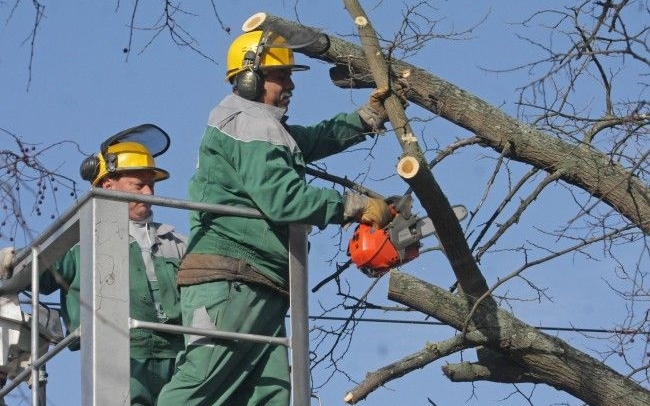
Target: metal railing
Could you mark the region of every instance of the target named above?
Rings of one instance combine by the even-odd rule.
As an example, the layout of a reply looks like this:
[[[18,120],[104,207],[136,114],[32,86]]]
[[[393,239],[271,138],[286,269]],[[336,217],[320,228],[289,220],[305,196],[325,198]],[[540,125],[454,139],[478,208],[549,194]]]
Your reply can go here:
[[[286,338],[269,337],[210,329],[200,329],[134,320],[129,317],[128,202],[138,201],[158,206],[248,217],[263,217],[257,210],[230,206],[200,203],[177,199],[120,192],[94,188],[60,217],[26,248],[17,253],[14,263],[14,276],[6,281],[0,281],[0,295],[21,291],[31,285],[32,295],[32,363],[0,391],[0,399],[31,375],[33,383],[38,381],[38,369],[79,336],[83,344],[81,348],[82,405],[117,405],[128,404],[130,399],[129,382],[130,349],[129,332],[130,328],[145,328],[161,331],[284,345],[290,348],[291,362],[292,405],[309,405],[310,399],[307,276],[307,257],[306,228],[290,226],[289,255],[291,336]],[[76,244],[80,245],[81,292],[80,327],[44,354],[38,354],[38,277]],[[38,385],[32,385],[32,405],[38,406]]]

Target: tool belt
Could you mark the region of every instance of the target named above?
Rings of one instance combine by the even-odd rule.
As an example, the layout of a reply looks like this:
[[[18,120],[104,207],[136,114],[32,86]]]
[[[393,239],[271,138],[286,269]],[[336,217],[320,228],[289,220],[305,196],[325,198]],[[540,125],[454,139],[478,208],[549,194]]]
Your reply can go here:
[[[259,270],[243,260],[225,256],[210,254],[187,254],[183,259],[177,277],[177,284],[180,286],[189,286],[218,280],[237,281],[258,284],[268,287],[288,297],[289,293],[286,289],[264,275]]]

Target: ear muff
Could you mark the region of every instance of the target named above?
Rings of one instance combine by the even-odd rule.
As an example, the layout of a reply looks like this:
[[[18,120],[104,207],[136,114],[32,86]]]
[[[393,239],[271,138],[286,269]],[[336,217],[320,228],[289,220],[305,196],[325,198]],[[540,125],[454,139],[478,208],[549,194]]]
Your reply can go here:
[[[262,95],[264,84],[264,80],[261,74],[251,69],[251,70],[242,71],[235,76],[234,81],[234,87],[238,94],[245,99],[253,101],[257,100]]]
[[[89,181],[92,185],[100,174],[100,157],[98,156],[90,156],[83,160],[80,166],[80,174],[83,180]],[[117,155],[113,153],[103,152],[100,156],[106,156],[105,163],[107,173],[112,173],[116,171],[117,167]]]
[[[258,45],[258,52],[247,51],[243,59],[242,66],[248,66],[249,68],[237,74],[234,79],[233,86],[240,96],[251,101],[257,100],[262,93],[263,92],[264,80],[259,69],[260,52],[262,47]]]
[[[92,183],[99,173],[99,159],[95,156],[86,157],[82,162],[80,166],[80,174],[83,180],[88,181]]]

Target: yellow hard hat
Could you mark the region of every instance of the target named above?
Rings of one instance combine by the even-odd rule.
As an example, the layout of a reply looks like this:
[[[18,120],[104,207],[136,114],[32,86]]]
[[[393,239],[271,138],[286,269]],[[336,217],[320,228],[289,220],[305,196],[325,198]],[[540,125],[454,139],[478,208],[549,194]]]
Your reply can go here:
[[[81,165],[81,174],[82,178],[89,181],[95,186],[105,177],[110,173],[117,173],[126,171],[143,170],[151,170],[154,174],[154,181],[159,181],[169,178],[168,172],[155,166],[154,158],[146,147],[136,142],[128,141],[126,142],[121,142],[108,146],[105,152],[101,152],[95,156],[89,158]]]
[[[289,68],[293,70],[308,70],[309,66],[295,64],[293,52],[283,37],[266,31],[250,31],[241,35],[234,40],[229,48],[227,55],[227,69],[226,80],[230,81],[234,76],[243,71],[252,69]]]

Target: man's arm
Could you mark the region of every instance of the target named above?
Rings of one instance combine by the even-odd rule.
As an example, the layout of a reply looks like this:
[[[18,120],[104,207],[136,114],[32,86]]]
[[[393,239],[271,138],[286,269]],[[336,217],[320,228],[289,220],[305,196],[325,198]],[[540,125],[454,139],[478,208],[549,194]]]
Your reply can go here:
[[[306,127],[304,126],[292,125],[288,126],[288,130],[300,148],[306,162],[312,162],[345,150],[350,147],[364,141],[366,138],[367,130],[357,111],[352,113],[341,113],[328,120],[325,120],[315,125]]]

